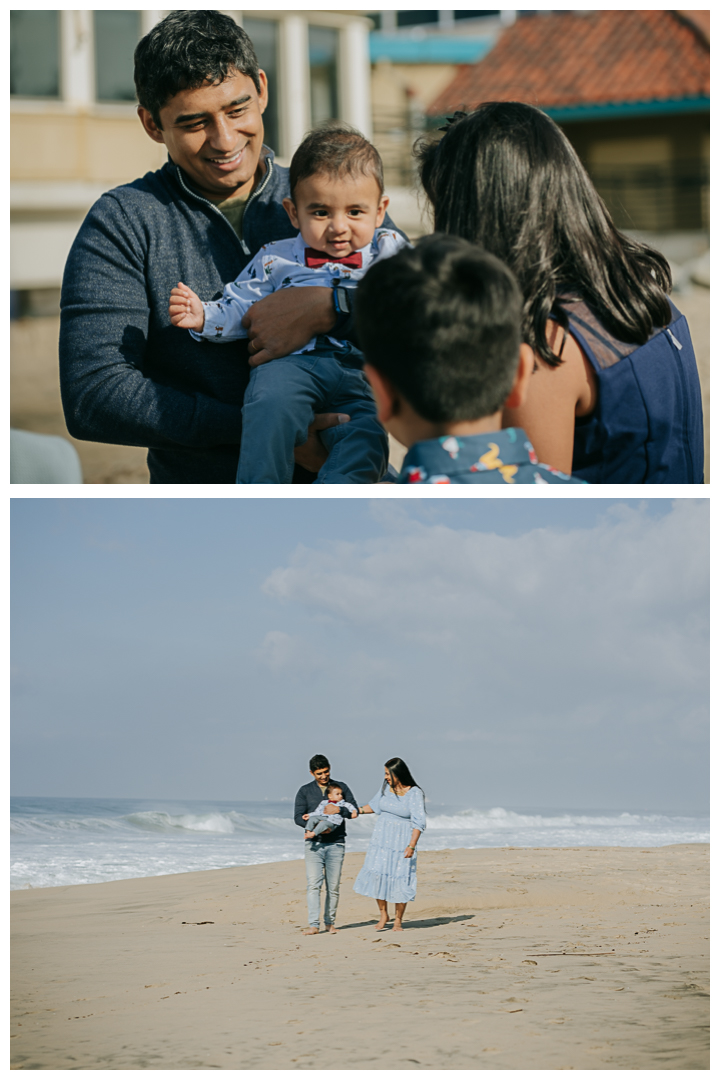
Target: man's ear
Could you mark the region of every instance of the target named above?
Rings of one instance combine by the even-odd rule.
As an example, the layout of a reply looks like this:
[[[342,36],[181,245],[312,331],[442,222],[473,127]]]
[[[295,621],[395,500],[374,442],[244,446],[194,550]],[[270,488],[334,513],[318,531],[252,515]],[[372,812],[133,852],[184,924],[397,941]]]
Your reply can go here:
[[[299,218],[298,218],[296,206],[291,198],[285,198],[282,203],[290,219],[293,226],[298,229],[300,228]]]
[[[535,366],[535,359],[533,351],[529,345],[521,343],[517,370],[512,389],[505,402],[504,408],[520,408],[525,402],[530,379]]]
[[[142,106],[138,106],[137,109],[138,116],[146,132],[153,141],[162,144],[165,142],[164,133],[157,125],[154,120],[150,111]]]
[[[386,377],[370,364],[366,363],[364,367],[364,371],[368,379],[375,399],[378,417],[379,421],[383,424],[392,419],[397,413],[398,394],[392,384]]]
[[[259,110],[261,114],[265,112],[268,102],[268,85],[266,73],[262,69],[258,69],[258,80],[260,83],[260,90],[258,94],[259,106]]]

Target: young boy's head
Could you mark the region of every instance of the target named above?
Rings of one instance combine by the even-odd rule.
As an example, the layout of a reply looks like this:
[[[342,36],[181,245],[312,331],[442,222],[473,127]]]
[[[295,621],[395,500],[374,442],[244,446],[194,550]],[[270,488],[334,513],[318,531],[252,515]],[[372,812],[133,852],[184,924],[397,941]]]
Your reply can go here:
[[[291,197],[283,200],[283,204],[294,226],[299,230],[307,246],[341,259],[370,243],[375,230],[382,223],[389,198],[383,195],[384,184],[381,158],[376,149],[361,134],[346,126],[332,125],[311,132],[302,142],[293,156],[290,167]]]
[[[521,405],[533,365],[532,350],[521,342],[522,297],[512,273],[500,260],[464,239],[437,233],[372,266],[359,284],[356,295],[355,321],[382,424],[407,447],[422,439],[453,433],[470,434],[500,429],[502,407]]]
[[[337,784],[331,781],[330,781],[327,787],[326,794],[327,799],[332,802],[338,802],[342,800],[343,796],[342,788]]]

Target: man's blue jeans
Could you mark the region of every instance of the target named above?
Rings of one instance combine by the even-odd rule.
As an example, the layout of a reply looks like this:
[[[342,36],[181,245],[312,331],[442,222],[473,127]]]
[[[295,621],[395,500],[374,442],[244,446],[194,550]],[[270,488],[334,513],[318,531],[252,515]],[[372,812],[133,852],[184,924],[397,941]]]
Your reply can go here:
[[[319,928],[320,916],[320,894],[324,879],[326,892],[325,899],[325,912],[324,921],[326,925],[334,925],[339,897],[339,889],[345,849],[344,843],[323,843],[319,841],[305,841],[305,861],[307,882],[308,926]]]
[[[237,482],[242,484],[263,483],[288,484],[292,482],[294,466],[293,448],[304,443],[315,413],[340,412],[350,415],[350,422],[320,432],[320,437],[329,455],[315,482],[323,484],[352,483],[377,483],[386,473],[388,462],[388,439],[378,420],[373,395],[361,368],[362,354],[347,342],[344,349],[322,345],[322,338],[313,352],[279,358],[252,369],[244,399],[241,443]]]

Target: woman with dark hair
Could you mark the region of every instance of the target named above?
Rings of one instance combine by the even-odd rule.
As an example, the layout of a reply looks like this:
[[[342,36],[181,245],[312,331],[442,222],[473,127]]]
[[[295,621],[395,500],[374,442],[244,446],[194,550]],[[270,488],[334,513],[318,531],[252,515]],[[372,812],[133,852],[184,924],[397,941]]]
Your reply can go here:
[[[394,931],[402,931],[402,921],[406,906],[416,895],[416,844],[426,825],[424,794],[413,778],[407,765],[401,758],[393,757],[386,762],[384,780],[376,796],[367,804],[359,809],[359,813],[376,813],[378,817],[364,863],[354,885],[354,891],[376,899],[380,912],[376,930],[384,930],[389,920],[387,902],[395,903]]]
[[[536,366],[524,406],[505,411],[503,426],[524,427],[541,460],[590,483],[703,483],[703,441],[700,384],[687,322],[668,298],[672,278],[667,261],[658,251],[619,232],[570,143],[557,125],[536,107],[516,102],[489,102],[469,114],[455,113],[440,141],[430,138],[418,145],[421,181],[434,211],[435,231],[455,234],[476,243],[503,260],[515,274],[524,297],[522,337],[535,351]]]

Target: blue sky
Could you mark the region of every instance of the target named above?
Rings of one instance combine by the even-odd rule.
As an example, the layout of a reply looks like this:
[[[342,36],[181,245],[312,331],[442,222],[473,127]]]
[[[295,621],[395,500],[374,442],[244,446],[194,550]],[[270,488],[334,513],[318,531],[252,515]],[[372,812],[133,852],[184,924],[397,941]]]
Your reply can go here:
[[[514,806],[704,811],[708,800],[708,504],[706,500],[504,499],[142,499],[17,499],[12,501],[13,696],[13,794],[191,799],[274,799],[291,796],[307,774],[307,758],[321,751],[362,800],[372,796],[385,759],[396,753],[406,758],[431,799],[469,807]]]

